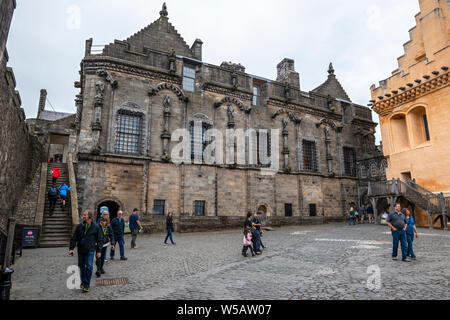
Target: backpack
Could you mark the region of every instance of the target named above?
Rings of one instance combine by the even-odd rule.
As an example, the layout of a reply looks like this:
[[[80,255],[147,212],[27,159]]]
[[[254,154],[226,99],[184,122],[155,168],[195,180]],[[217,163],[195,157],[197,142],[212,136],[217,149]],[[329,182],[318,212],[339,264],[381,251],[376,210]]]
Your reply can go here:
[[[52,197],[57,197],[58,193],[57,189],[53,187],[51,187],[48,193],[49,196]]]

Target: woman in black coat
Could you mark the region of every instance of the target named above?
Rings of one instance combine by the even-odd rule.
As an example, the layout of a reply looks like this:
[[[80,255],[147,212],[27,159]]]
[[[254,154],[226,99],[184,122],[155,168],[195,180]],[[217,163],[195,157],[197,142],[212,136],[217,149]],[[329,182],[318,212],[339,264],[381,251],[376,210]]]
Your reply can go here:
[[[166,224],[167,234],[164,243],[164,245],[167,245],[167,241],[169,237],[171,237],[170,238],[172,245],[175,245],[175,243],[173,240],[172,234],[174,230],[173,223],[173,213],[171,212],[169,212],[166,220]]]
[[[103,268],[108,245],[110,242],[112,250],[114,250],[114,235],[110,226],[110,222],[108,217],[104,216],[100,222],[99,226],[101,234],[103,237],[102,241],[103,245],[101,253],[101,257],[96,259],[96,263],[97,269],[96,276],[100,278],[101,274],[105,274],[105,272]]]

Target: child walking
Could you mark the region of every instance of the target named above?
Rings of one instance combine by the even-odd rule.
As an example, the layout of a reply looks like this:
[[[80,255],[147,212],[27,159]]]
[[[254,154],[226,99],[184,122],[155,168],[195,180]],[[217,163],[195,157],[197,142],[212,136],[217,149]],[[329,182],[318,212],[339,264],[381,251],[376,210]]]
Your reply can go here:
[[[110,222],[108,217],[104,216],[103,217],[99,226],[100,226],[100,230],[102,237],[102,241],[103,245],[101,253],[101,257],[96,259],[96,265],[97,269],[96,276],[100,278],[101,274],[105,274],[104,268],[103,268],[105,260],[108,245],[111,244],[111,249],[114,250],[114,235],[110,226]]]
[[[250,251],[253,257],[256,255],[255,254],[252,247],[252,235],[251,231],[249,227],[246,227],[246,228],[244,232],[243,244],[242,255],[245,257],[247,257],[247,251],[250,247]]]

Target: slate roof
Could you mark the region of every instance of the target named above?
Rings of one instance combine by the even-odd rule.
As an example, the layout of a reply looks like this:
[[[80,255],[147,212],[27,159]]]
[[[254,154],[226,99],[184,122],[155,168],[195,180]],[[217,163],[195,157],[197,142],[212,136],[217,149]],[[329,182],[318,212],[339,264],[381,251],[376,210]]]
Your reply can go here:
[[[40,116],[39,119],[49,121],[55,121],[63,119],[73,115],[75,114],[59,112],[43,110],[43,111],[40,112]]]

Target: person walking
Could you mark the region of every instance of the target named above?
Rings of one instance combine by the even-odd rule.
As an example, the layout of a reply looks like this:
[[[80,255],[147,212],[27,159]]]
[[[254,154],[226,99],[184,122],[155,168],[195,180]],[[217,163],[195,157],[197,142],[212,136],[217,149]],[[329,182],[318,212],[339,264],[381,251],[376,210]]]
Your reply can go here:
[[[123,217],[123,211],[118,211],[117,216],[111,222],[111,228],[113,232],[114,236],[114,241],[111,243],[115,246],[111,246],[110,255],[111,260],[114,260],[116,244],[118,243],[119,244],[120,252],[120,260],[124,261],[128,259],[125,256],[124,241],[125,221]]]
[[[366,209],[364,205],[361,205],[358,209],[358,211],[360,222],[358,223],[363,224],[364,224],[364,221],[366,213]]]
[[[412,262],[407,257],[407,249],[406,232],[407,226],[406,219],[405,215],[401,211],[401,205],[397,203],[394,208],[394,211],[389,214],[387,220],[387,224],[391,229],[392,234],[393,238],[393,246],[392,259],[397,260],[398,251],[398,247],[399,241],[401,245],[402,257],[402,261],[407,262]]]
[[[248,226],[250,230],[251,228],[252,230],[252,218],[253,214],[249,211],[248,210],[246,221],[245,219],[244,226],[244,233],[246,230]]]
[[[114,248],[114,236],[110,226],[109,227],[110,223],[108,216],[104,216],[101,220],[101,221],[99,225],[101,230],[102,238],[102,242],[103,244],[100,258],[96,258],[96,265],[97,267],[96,276],[100,278],[101,274],[105,274],[104,267],[103,269],[104,266],[106,255],[108,245],[111,244],[111,250],[115,249]]]
[[[173,240],[173,238],[172,233],[174,232],[173,219],[173,213],[171,212],[169,212],[166,221],[166,225],[167,233],[166,237],[164,241],[164,245],[168,245],[167,242],[167,241],[170,236],[170,240],[173,246],[175,243]]]
[[[349,226],[354,225],[356,225],[355,211],[353,206],[351,206],[349,212]]]
[[[143,229],[141,222],[140,223],[138,212],[140,211],[136,208],[135,208],[129,218],[129,227],[131,231],[132,235],[131,245],[131,249],[136,249],[139,247],[136,245],[136,241],[138,233]]]
[[[257,255],[260,255],[261,253],[261,239],[260,235],[261,225],[261,220],[262,212],[260,211],[258,211],[256,216],[253,217],[252,222],[252,226],[254,229],[253,233],[254,241],[254,250]]]
[[[367,213],[369,221],[369,223],[375,223],[374,218],[374,211],[372,206],[370,204],[367,208]]]
[[[247,257],[247,252],[249,248],[253,258],[255,255],[255,254],[252,247],[252,236],[251,229],[250,227],[246,227],[246,229],[244,232],[243,244],[242,255],[245,257]]]
[[[49,215],[52,216],[54,212],[55,207],[59,194],[58,187],[57,189],[56,184],[53,184],[50,188],[48,192],[49,208]]]
[[[83,222],[78,225],[70,241],[69,255],[73,256],[75,246],[78,250],[78,264],[80,271],[81,284],[80,288],[85,292],[89,292],[90,282],[92,277],[94,256],[100,259],[102,250],[103,242],[102,243],[103,236],[99,227],[93,220],[93,211],[85,210],[82,217]]]
[[[55,167],[52,171],[51,169],[52,181],[53,182],[51,183],[56,184],[57,179],[60,177],[61,173],[59,169],[60,168]]]
[[[62,206],[62,210],[64,210],[65,209],[67,193],[71,190],[70,186],[69,188],[64,182],[63,185],[62,185],[58,188],[61,200]]]
[[[406,208],[405,207],[402,211],[403,214],[405,214],[407,226],[406,232],[407,246],[407,256],[413,260],[417,260],[413,250],[413,246],[414,236],[418,239],[418,234],[415,223],[414,219],[411,215],[411,212]]]

